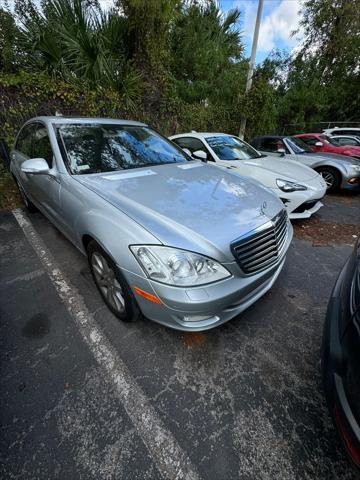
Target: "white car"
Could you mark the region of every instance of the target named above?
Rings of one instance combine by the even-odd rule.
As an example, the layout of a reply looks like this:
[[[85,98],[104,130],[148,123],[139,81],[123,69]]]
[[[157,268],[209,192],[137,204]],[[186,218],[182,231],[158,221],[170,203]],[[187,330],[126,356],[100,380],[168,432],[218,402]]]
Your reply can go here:
[[[290,219],[308,218],[324,205],[320,201],[326,193],[326,184],[322,177],[312,169],[297,162],[261,154],[251,146],[237,137],[221,133],[206,133],[192,132],[172,136],[169,138],[194,158],[199,160],[213,162],[218,166],[239,174],[253,178],[276,193],[285,205]]]
[[[332,128],[324,129],[322,133],[333,136],[341,135],[345,135],[360,136],[360,127],[336,127]]]

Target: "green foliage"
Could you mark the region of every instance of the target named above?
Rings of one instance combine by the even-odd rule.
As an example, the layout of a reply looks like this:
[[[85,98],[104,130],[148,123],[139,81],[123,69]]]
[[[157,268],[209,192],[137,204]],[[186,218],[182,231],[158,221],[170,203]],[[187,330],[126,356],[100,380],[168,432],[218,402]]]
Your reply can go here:
[[[173,74],[177,80],[177,85],[180,97],[189,102],[218,99],[219,90],[223,89],[224,83],[223,76],[226,75],[231,81],[239,71],[237,63],[240,59],[243,49],[240,40],[240,33],[236,26],[240,13],[237,9],[232,10],[223,16],[215,0],[207,3],[193,3],[188,7],[184,5],[175,20],[171,35],[171,55],[172,61],[171,66]]]
[[[308,0],[304,2],[302,26],[305,33],[305,39],[301,48],[296,56],[289,62],[287,79],[284,88],[284,94],[279,103],[279,110],[281,123],[302,122],[305,128],[319,121],[359,121],[360,101],[360,18],[358,13],[360,8],[360,0]]]
[[[276,53],[255,68],[252,87],[248,95],[244,94],[248,62],[244,57],[242,40],[238,25],[240,13],[236,8],[223,15],[216,0],[115,0],[113,8],[105,13],[97,0],[15,0],[15,15],[6,8],[0,9],[0,119],[4,135],[10,141],[22,122],[33,115],[61,113],[71,115],[109,116],[139,119],[152,124],[166,134],[193,129],[237,133],[243,114],[247,117],[246,139],[260,134],[281,132],[283,124],[298,122],[305,126],[324,120],[358,120],[360,108],[360,19],[359,14],[360,0],[304,0],[302,27],[305,33],[303,45],[292,58]]]
[[[62,80],[49,76],[46,72],[40,73],[33,73],[21,72],[17,74],[0,74],[0,96],[3,100],[0,104],[0,123],[2,127],[2,137],[11,145],[15,135],[22,123],[33,116],[44,115],[54,115],[58,112],[67,115],[96,116],[121,116],[127,118],[130,112],[126,108],[120,94],[113,90],[90,90],[75,84],[70,84]]]
[[[80,0],[47,0],[41,14],[32,2],[26,4],[18,0],[16,6],[21,24],[23,48],[28,51],[30,70],[41,70],[45,69],[50,73],[64,79],[70,83],[85,85],[90,89],[100,86],[104,88],[111,88],[123,94],[124,100],[128,106],[134,105],[138,101],[142,85],[141,73],[134,73],[129,57],[130,47],[130,36],[129,23],[126,18],[117,14],[113,11],[105,13],[101,10],[97,3]]]
[[[18,51],[18,42],[19,32],[14,19],[10,12],[0,7],[0,71],[11,72],[15,71],[17,67],[17,61],[19,60],[20,52]]]

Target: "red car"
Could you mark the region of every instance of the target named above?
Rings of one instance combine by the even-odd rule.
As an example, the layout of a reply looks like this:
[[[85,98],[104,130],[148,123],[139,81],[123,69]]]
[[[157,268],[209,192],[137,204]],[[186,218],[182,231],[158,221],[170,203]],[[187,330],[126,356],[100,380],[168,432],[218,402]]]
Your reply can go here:
[[[337,154],[349,156],[354,157],[360,159],[360,147],[347,145],[348,146],[339,146],[337,142],[330,137],[324,134],[318,133],[307,133],[305,134],[299,134],[293,136],[300,138],[304,142],[315,152],[324,152]]]

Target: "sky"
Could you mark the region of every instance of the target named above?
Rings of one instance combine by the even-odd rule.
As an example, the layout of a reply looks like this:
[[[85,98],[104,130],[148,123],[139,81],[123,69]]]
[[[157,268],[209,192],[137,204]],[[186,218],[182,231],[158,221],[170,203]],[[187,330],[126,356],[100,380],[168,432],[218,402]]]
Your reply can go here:
[[[292,38],[291,33],[298,29],[300,17],[299,12],[301,5],[301,0],[264,0],[256,59],[256,63],[262,62],[269,54],[273,49],[279,49],[291,52],[300,42],[302,38],[302,33],[301,31]],[[249,57],[250,55],[253,35],[258,3],[258,0],[219,0],[220,6],[224,13],[233,8],[237,8],[241,10],[240,26],[245,47],[245,55]]]
[[[264,0],[256,59],[256,63],[261,63],[269,54],[273,49],[281,49],[290,52],[300,43],[302,36],[301,31],[292,38],[291,33],[298,28],[300,17],[299,12],[301,4],[301,0]],[[224,13],[234,8],[240,9],[241,15],[239,25],[242,32],[242,38],[245,45],[245,54],[248,58],[250,55],[255,22],[258,0],[218,0],[220,7]],[[109,8],[112,4],[114,0],[99,0],[101,5],[105,8]],[[8,0],[9,4],[13,5],[13,0]],[[0,6],[4,1],[0,0]]]

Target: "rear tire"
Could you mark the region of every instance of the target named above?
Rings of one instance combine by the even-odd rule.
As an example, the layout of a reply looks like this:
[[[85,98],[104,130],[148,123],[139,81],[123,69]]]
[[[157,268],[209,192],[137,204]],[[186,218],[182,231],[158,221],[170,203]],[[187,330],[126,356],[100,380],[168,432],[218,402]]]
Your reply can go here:
[[[335,169],[331,167],[321,167],[315,170],[322,176],[326,183],[327,187],[327,192],[332,192],[339,188],[341,181],[341,176],[339,172]]]
[[[21,185],[18,181],[19,180],[15,179],[18,189],[24,205],[29,213],[34,213],[38,211],[37,207],[30,201],[26,194]]]
[[[136,321],[141,315],[141,313],[133,293],[122,274],[113,261],[99,245],[92,239],[87,246],[88,261],[91,272],[96,285],[105,303],[109,309],[116,317],[125,322],[129,322]]]

